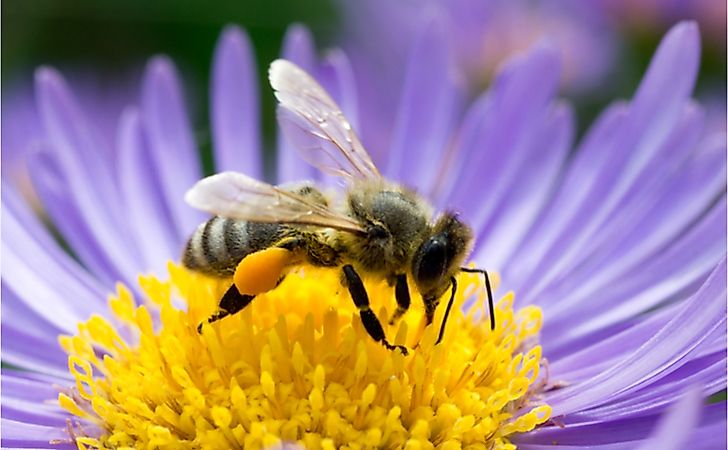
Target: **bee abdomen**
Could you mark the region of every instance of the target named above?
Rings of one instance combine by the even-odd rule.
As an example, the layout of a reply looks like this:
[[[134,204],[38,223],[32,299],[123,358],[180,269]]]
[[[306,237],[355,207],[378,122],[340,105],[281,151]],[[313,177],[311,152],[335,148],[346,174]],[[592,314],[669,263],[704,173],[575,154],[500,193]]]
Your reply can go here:
[[[239,261],[248,254],[264,248],[261,244],[268,244],[269,239],[261,239],[260,234],[276,235],[267,228],[278,226],[269,224],[252,224],[238,220],[217,216],[199,226],[187,243],[182,258],[183,265],[192,270],[216,276],[227,276],[232,275]],[[260,233],[265,230],[269,233]]]

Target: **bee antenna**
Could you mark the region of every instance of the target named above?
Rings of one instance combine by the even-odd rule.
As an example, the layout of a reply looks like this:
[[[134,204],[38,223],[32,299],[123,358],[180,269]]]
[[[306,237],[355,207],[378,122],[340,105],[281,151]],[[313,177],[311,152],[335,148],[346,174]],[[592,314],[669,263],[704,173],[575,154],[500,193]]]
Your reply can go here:
[[[484,275],[485,283],[488,299],[489,310],[491,330],[495,330],[495,316],[491,284],[489,278],[489,276],[486,270],[474,268],[462,267],[461,266],[460,271],[468,273],[480,273]]]

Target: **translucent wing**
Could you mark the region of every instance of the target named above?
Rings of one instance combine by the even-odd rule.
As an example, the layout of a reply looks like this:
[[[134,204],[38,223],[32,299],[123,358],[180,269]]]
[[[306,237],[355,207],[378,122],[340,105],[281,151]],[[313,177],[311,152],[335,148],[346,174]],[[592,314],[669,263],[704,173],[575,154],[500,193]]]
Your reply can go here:
[[[196,208],[214,214],[226,217],[254,222],[281,223],[322,226],[357,233],[365,231],[360,224],[352,218],[310,201],[304,197],[235,172],[224,172],[199,180],[185,195],[186,202]]]
[[[318,83],[306,72],[291,62],[278,59],[271,64],[269,72],[270,82],[280,103],[278,110],[278,121],[284,133],[305,160],[323,172],[342,177],[350,181],[354,179],[380,179],[381,175],[346,118],[338,106]]]

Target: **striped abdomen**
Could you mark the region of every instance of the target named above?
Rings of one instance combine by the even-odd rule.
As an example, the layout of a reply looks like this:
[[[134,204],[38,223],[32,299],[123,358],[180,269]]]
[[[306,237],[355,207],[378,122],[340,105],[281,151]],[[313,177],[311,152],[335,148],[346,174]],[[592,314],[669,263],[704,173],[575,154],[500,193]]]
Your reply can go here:
[[[210,275],[223,277],[232,276],[238,264],[246,255],[269,247],[278,241],[282,237],[285,227],[279,224],[253,223],[217,216],[199,226],[187,243],[182,258],[183,265],[189,269]]]

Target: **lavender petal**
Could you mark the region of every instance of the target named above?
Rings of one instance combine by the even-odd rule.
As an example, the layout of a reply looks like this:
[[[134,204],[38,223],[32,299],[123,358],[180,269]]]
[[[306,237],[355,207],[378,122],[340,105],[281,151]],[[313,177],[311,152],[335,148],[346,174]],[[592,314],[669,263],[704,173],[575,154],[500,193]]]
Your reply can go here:
[[[388,160],[381,169],[385,175],[419,191],[423,191],[434,183],[439,167],[436,161],[441,161],[446,150],[458,100],[454,84],[449,72],[451,61],[442,23],[432,20],[417,38],[408,59],[403,92],[395,122]]]
[[[476,238],[478,249],[472,258],[484,267],[502,267],[524,237],[528,230],[540,216],[558,180],[558,176],[562,168],[573,138],[573,112],[564,104],[557,106],[539,125],[532,135],[519,164],[514,167],[507,187],[495,208],[499,212],[492,215],[480,229]]]
[[[559,353],[561,348],[575,343],[583,348],[591,343],[585,336],[595,331],[641,313],[679,295],[693,292],[712,269],[716,261],[725,254],[726,206],[725,201],[718,201],[709,213],[682,236],[670,247],[640,268],[639,275],[622,281],[602,294],[588,297],[589,301],[571,302],[571,306],[545,324],[543,331],[543,339],[549,339],[551,352]],[[555,310],[562,306],[557,304]]]
[[[103,155],[110,153],[105,147],[104,141],[82,112],[75,97],[60,73],[50,68],[44,67],[36,70],[35,83],[37,105],[46,133],[47,141],[53,143],[54,155],[67,173],[72,174],[82,182],[86,180],[94,180],[93,188],[84,186],[93,191],[91,197],[101,204],[105,202],[115,204],[119,200],[110,163]],[[123,213],[112,208],[102,212],[107,215],[111,226],[123,219]]]
[[[316,54],[313,39],[308,29],[300,25],[294,25],[289,28],[284,38],[282,57],[293,62],[315,77],[315,70]],[[305,163],[297,154],[293,147],[279,131],[277,137],[277,183],[301,180],[319,180],[319,173],[311,166]]]
[[[638,387],[648,380],[654,380],[657,375],[664,376],[675,370],[677,362],[694,350],[714,330],[726,323],[726,306],[724,300],[726,288],[725,272],[726,264],[724,259],[716,268],[701,289],[685,302],[678,316],[674,318],[653,337],[639,348],[610,369],[577,386],[567,387],[548,396],[547,401],[553,408],[553,416],[566,414],[592,406],[606,398]]]
[[[167,204],[166,204],[158,176],[159,172],[143,133],[138,110],[130,108],[123,112],[119,125],[118,138],[118,170],[120,182],[120,188],[135,244],[141,252],[143,263],[139,268],[140,272],[152,271],[158,275],[167,275],[166,263],[170,259],[175,259],[180,252],[181,244],[173,231],[176,227]]]
[[[632,186],[645,172],[664,144],[680,115],[688,99],[695,77],[698,59],[698,37],[694,24],[683,24],[675,27],[664,39],[656,53],[630,108],[629,118],[609,152],[610,158],[601,170],[603,177],[591,181],[592,188],[579,207],[588,212],[577,214],[572,221],[565,226],[537,266],[531,270],[523,283],[527,288],[520,292],[527,297],[538,292],[565,272],[569,265],[575,263],[574,258],[579,256],[582,247],[595,238],[604,222],[611,217]],[[569,194],[564,184],[564,193],[568,199]]]
[[[101,210],[108,209],[107,205],[120,203],[108,203],[98,198],[94,198],[93,189],[84,182],[79,182],[76,175],[66,172],[55,156],[54,152],[44,151],[30,155],[29,160],[34,169],[30,174],[39,197],[43,202],[47,212],[60,232],[89,270],[105,284],[110,285],[119,280],[128,281],[134,279],[141,265],[141,258],[134,253],[139,250],[126,244],[132,238],[120,236],[111,221]]]
[[[200,223],[204,221],[204,215],[185,204],[183,199],[185,192],[203,175],[183,100],[180,84],[173,62],[163,57],[156,57],[149,62],[146,69],[143,82],[141,104],[142,121],[148,141],[148,145],[157,167],[165,200],[170,209],[176,228],[170,231],[179,243],[188,237]]]
[[[708,149],[695,156],[672,173],[663,173],[663,180],[654,192],[641,195],[634,194],[634,208],[623,204],[621,220],[614,220],[604,226],[601,231],[604,241],[596,251],[582,261],[578,268],[572,269],[569,274],[556,284],[548,288],[549,297],[545,301],[558,298],[559,304],[550,312],[554,316],[586,298],[590,298],[618,282],[622,282],[637,273],[636,269],[650,263],[692,228],[697,220],[711,205],[723,190],[725,181],[725,146]],[[589,249],[584,247],[584,252],[588,254]]]
[[[216,170],[219,172],[232,170],[241,172],[256,178],[262,178],[263,173],[259,115],[260,103],[253,51],[247,34],[239,27],[229,26],[223,32],[216,47],[213,62],[211,89],[211,114],[212,134],[215,151]]]
[[[474,134],[463,139],[468,146],[458,150],[456,165],[448,168],[451,174],[457,174],[457,179],[445,182],[440,195],[444,203],[462,212],[466,220],[475,229],[479,229],[495,212],[495,208],[508,184],[509,178],[513,170],[520,165],[530,132],[548,113],[558,85],[558,59],[554,50],[545,46],[537,46],[527,54],[510,62],[500,73],[487,95],[483,108],[493,112],[482,117],[482,122],[472,129]],[[482,169],[487,167],[487,174]]]
[[[589,194],[599,180],[606,177],[604,171],[608,169],[615,170],[607,163],[609,158],[615,158],[614,149],[621,150],[614,144],[628,118],[628,111],[624,104],[616,103],[605,109],[589,130],[576,151],[559,186],[558,191],[536,224],[524,238],[519,248],[503,268],[504,284],[518,292],[520,298],[528,276],[536,273],[536,268],[541,264],[549,250],[562,232],[566,228],[582,214]]]

